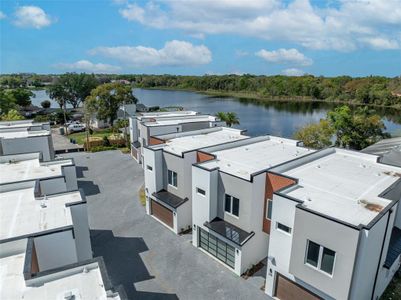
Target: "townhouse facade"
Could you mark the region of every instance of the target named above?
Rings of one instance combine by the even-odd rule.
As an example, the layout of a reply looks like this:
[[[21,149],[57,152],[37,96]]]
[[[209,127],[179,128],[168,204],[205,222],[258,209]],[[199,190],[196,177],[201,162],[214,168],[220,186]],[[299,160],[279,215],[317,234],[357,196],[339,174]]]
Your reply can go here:
[[[135,117],[131,117],[129,120],[129,126],[131,146],[131,155],[137,162],[141,163],[143,159],[143,147],[149,145],[149,140],[152,136],[197,130],[224,125],[217,117],[208,115],[200,115],[193,111],[179,111],[175,112],[143,113]]]
[[[401,220],[399,204],[401,197],[401,168],[380,163],[377,156],[342,149],[328,148],[271,169],[268,174],[276,177],[277,181],[282,183],[281,188],[273,193],[272,202],[272,219],[268,255],[266,282],[266,293],[270,296],[285,300],[292,299],[379,299],[400,266],[401,240]]]
[[[268,176],[267,171],[272,167],[291,160],[313,153],[314,151],[303,147],[298,141],[269,136],[262,136],[207,148],[198,151],[198,162],[192,166],[192,191],[193,245],[222,263],[235,273],[240,276],[267,256],[271,226],[271,206],[268,200],[272,192],[272,188],[278,189],[275,179]]]
[[[215,127],[195,131],[183,132],[165,135],[154,136],[149,139],[149,146],[144,147],[144,171],[145,179],[146,211],[148,215],[151,215],[160,221],[177,234],[192,228],[192,171],[191,173],[192,164],[198,162],[197,151],[202,148],[225,143],[229,143],[248,138],[247,136],[243,135],[243,131],[224,127]]]

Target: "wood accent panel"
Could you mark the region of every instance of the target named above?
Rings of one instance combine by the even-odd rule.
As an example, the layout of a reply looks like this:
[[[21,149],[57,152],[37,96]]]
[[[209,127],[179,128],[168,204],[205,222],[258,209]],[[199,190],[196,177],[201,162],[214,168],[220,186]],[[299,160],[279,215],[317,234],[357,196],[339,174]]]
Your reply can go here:
[[[149,145],[153,145],[164,144],[165,142],[164,140],[151,136],[149,139]]]
[[[39,272],[39,268],[37,256],[35,245],[33,242],[32,254],[31,263],[31,273],[37,273]]]
[[[305,300],[320,300],[321,298],[315,295],[303,287],[277,273],[276,281],[276,285],[275,296],[281,300],[296,300],[300,299]]]
[[[155,216],[158,219],[170,227],[173,228],[173,212],[160,204],[153,200],[151,200],[151,214]]]
[[[266,233],[270,234],[271,226],[271,222],[270,220],[266,218],[266,215],[268,207],[268,199],[273,199],[273,193],[277,191],[282,188],[289,186],[295,183],[295,180],[276,174],[266,172],[265,197],[264,205],[263,226],[263,231]]]
[[[204,161],[213,160],[215,157],[212,155],[204,152],[198,151],[197,152],[197,163],[204,162]]]

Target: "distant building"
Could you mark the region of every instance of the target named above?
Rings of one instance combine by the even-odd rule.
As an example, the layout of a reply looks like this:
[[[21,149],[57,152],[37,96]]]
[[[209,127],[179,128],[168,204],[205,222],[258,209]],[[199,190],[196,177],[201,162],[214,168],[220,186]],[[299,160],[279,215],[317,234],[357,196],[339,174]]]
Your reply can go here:
[[[99,120],[96,116],[95,114],[91,116],[89,123],[90,127],[97,129],[106,128],[107,128],[115,124],[118,120],[122,120],[125,118],[128,120],[129,117],[135,116],[136,112],[136,104],[128,104],[124,106],[121,106],[117,112],[117,119],[113,122],[115,123],[111,125],[109,121],[105,122],[104,120]]]

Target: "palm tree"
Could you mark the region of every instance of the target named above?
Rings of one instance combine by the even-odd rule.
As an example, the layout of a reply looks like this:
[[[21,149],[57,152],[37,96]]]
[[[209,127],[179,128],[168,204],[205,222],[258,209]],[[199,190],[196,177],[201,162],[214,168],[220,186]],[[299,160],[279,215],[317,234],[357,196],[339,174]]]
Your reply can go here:
[[[239,119],[236,114],[237,113],[231,112],[219,112],[215,114],[219,119],[225,122],[228,127],[232,127],[234,125],[240,124]]]

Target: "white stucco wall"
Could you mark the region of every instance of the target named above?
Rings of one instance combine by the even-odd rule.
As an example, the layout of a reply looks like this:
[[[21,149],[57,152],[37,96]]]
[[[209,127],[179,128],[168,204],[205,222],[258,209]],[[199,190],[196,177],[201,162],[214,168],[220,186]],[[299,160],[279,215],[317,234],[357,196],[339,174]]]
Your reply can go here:
[[[39,136],[37,137],[22,138],[8,139],[0,139],[2,146],[3,155],[20,154],[24,153],[39,152],[42,154],[43,161],[48,161],[54,158],[54,153],[50,150],[54,148],[49,143],[49,136]]]
[[[77,178],[76,169],[75,165],[73,166],[67,166],[63,167],[63,174],[65,178],[67,191],[73,191],[78,189]]]
[[[64,177],[55,177],[53,178],[45,179],[39,181],[41,193],[43,195],[49,195],[58,193],[67,192],[67,187],[66,182]]]
[[[87,209],[87,204],[81,204],[77,205],[70,206],[71,214],[74,226],[75,240],[75,245],[77,256],[78,261],[88,260],[92,258],[92,252],[89,227]]]
[[[163,188],[163,159],[161,150],[155,151],[150,150],[145,148],[144,151],[144,180],[145,184],[146,206],[146,210],[147,214],[150,214],[150,202],[149,198],[153,193],[158,191]],[[148,170],[147,166],[151,166],[152,170]]]

